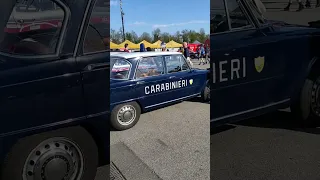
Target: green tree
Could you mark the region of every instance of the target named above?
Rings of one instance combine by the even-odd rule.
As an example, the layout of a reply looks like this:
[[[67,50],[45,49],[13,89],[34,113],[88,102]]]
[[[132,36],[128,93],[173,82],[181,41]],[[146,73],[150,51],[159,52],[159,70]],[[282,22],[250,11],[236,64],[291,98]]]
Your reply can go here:
[[[158,28],[156,29],[152,32],[153,38],[153,42],[155,42],[159,40],[160,40],[161,34],[161,30]]]
[[[141,39],[138,41],[142,42],[140,41],[145,40],[149,42],[152,42],[152,38],[150,34],[146,32],[145,32],[143,33],[142,33],[139,39]]]

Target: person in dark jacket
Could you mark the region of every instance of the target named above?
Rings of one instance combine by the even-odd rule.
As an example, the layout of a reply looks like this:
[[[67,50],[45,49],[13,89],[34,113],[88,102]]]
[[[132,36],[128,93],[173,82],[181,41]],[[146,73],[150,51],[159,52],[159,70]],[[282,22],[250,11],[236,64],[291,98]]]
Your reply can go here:
[[[185,41],[183,44],[183,49],[184,47],[183,52],[184,56],[187,60],[188,64],[189,62],[190,67],[193,67],[193,64],[190,58],[190,54],[189,50],[188,45]]]
[[[140,46],[140,52],[146,52],[145,46],[144,43],[141,43]]]

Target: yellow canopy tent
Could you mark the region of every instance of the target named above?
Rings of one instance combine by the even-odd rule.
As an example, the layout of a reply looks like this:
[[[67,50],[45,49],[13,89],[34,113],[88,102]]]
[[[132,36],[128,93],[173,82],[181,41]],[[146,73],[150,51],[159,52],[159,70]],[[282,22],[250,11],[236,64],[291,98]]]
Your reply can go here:
[[[110,49],[120,49],[122,47],[120,46],[119,45],[112,42],[110,42]]]
[[[145,48],[150,47],[151,48],[155,48],[155,46],[147,41],[145,40],[144,40],[139,43],[138,44],[140,49],[140,44],[143,43],[144,43],[145,47]]]
[[[139,49],[140,48],[139,44],[136,44],[128,40],[125,40],[125,41],[120,44],[119,43],[120,48],[124,48],[124,45],[127,44],[128,44],[128,48],[131,49]]]
[[[161,43],[163,42],[159,40],[157,41],[151,45],[154,46],[151,48],[161,48]]]
[[[182,44],[180,44],[172,40],[166,44],[166,48],[177,48],[182,47]]]

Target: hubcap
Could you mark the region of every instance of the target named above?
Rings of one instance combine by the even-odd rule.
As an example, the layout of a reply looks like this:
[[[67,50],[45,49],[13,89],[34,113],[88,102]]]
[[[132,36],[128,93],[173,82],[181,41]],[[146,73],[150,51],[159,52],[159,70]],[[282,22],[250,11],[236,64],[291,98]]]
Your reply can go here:
[[[80,150],[76,144],[69,140],[64,138],[52,138],[43,142],[36,147],[29,155],[25,163],[23,171],[23,180],[75,180],[80,179],[83,173],[84,163],[83,156]]]
[[[133,106],[129,105],[126,105],[124,106],[118,111],[117,116],[117,121],[122,125],[129,125],[135,120],[136,116],[136,110]]]
[[[320,117],[320,79],[319,77],[315,83],[314,83],[311,94],[311,107],[314,113],[319,117]]]

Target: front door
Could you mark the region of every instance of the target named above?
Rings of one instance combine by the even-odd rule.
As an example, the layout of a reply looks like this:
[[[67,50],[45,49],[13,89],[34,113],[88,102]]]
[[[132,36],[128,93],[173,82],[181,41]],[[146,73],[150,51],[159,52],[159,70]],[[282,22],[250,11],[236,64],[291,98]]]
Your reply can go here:
[[[211,103],[211,121],[215,121],[227,119],[242,118],[269,105],[276,100],[275,86],[279,85],[282,73],[280,73],[283,68],[283,63],[276,62],[281,60],[282,54],[280,50],[274,47],[274,41],[269,41],[262,29],[259,29],[250,15],[245,11],[244,4],[236,0],[221,0],[215,3],[215,7],[210,9],[213,16],[211,20],[212,32],[211,38],[212,60],[211,66],[213,71],[211,96],[213,100]]]
[[[205,77],[202,76],[195,73],[189,68],[188,64],[183,56],[183,55],[178,54],[175,54],[171,55],[165,56],[165,61],[167,73],[171,79],[171,83],[173,84],[174,88],[174,93],[171,94],[172,98],[172,99],[176,100],[190,97],[195,95],[200,92],[199,86],[200,87],[201,87],[203,83]]]

